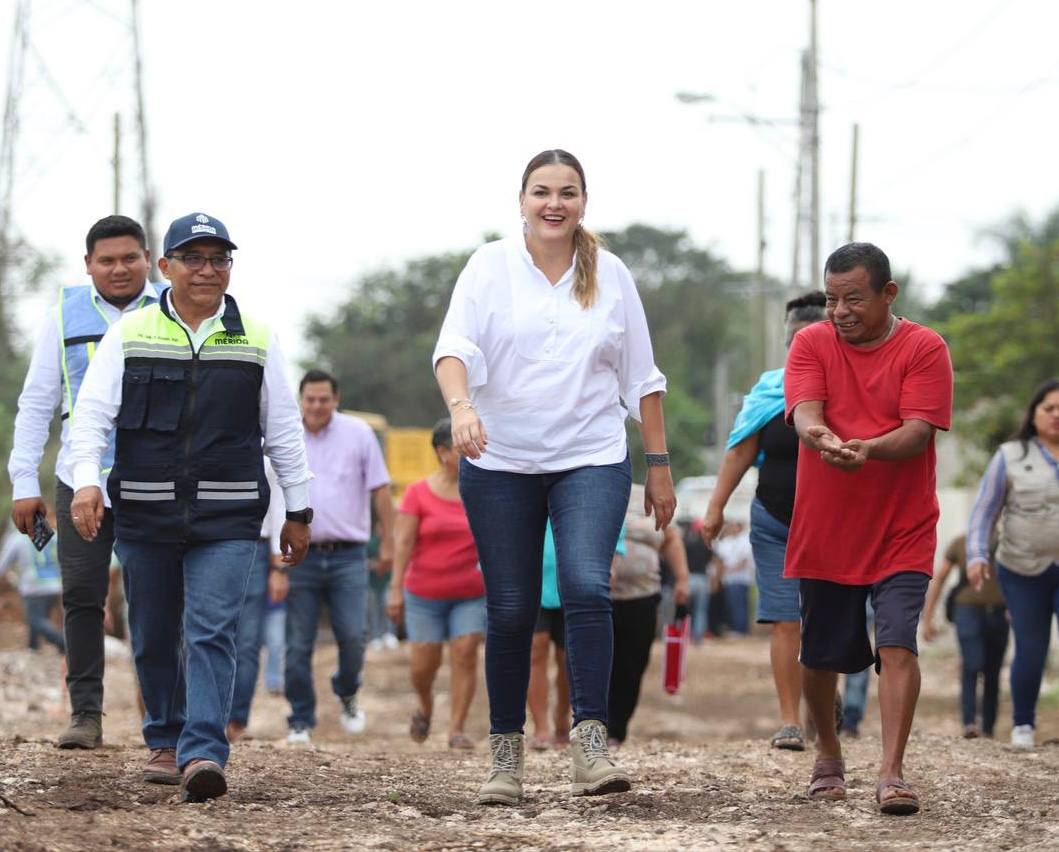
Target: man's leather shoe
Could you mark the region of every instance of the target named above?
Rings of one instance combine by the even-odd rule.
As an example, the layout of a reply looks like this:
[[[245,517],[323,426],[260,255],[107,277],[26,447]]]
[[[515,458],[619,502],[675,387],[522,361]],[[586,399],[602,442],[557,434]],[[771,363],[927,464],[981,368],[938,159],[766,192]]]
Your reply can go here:
[[[176,785],[181,783],[182,775],[178,768],[176,760],[176,748],[164,748],[152,749],[150,757],[143,771],[143,780],[148,783]]]
[[[223,769],[215,762],[203,759],[196,759],[189,762],[184,770],[182,778],[182,802],[202,802],[224,795],[227,791],[227,784]]]
[[[102,745],[101,713],[79,712],[73,714],[70,722],[66,729],[58,736],[57,747],[63,749],[94,749]]]

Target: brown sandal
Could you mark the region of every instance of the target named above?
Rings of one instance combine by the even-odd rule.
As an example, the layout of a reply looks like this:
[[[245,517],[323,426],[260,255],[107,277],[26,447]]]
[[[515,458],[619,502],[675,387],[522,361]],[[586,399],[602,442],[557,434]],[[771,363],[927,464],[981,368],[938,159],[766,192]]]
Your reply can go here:
[[[911,815],[919,812],[920,806],[918,796],[914,791],[902,778],[882,778],[877,785],[876,798],[881,813],[891,815]],[[895,791],[890,795],[884,795],[884,791]]]
[[[840,758],[816,758],[808,789],[808,795],[810,799],[819,800],[841,800],[846,798],[846,785],[844,777],[844,761]]]

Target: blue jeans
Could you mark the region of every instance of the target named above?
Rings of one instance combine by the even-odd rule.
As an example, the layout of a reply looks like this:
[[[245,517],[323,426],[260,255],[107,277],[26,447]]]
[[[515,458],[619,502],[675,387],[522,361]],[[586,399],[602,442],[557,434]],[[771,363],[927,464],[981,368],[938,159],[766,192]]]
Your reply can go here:
[[[268,607],[264,621],[264,641],[266,652],[266,660],[264,677],[266,688],[269,692],[277,692],[282,691],[284,682],[283,673],[285,654],[285,634],[286,612],[285,603],[275,607]]]
[[[397,631],[387,615],[387,601],[390,571],[382,579],[376,575],[369,577],[367,605],[368,639],[373,640],[380,639],[386,634],[395,635]]]
[[[613,629],[610,594],[610,567],[629,501],[632,468],[627,458],[619,464],[583,467],[556,473],[524,474],[485,470],[463,460],[460,467],[460,491],[477,547],[486,588],[487,619],[485,665],[492,734],[522,731],[525,721],[532,638],[540,604],[544,534],[547,520],[551,518],[557,553],[557,580],[566,622],[566,654],[574,725],[588,719],[608,722],[607,701],[613,653]]]
[[[1014,725],[1035,725],[1036,707],[1051,637],[1051,624],[1053,616],[1059,616],[1059,563],[1054,563],[1039,576],[1025,576],[1011,571],[998,563],[997,578],[1006,600],[1015,639],[1015,649],[1010,672],[1010,684],[1013,707]]]
[[[237,665],[234,691],[229,720],[244,725],[248,723],[250,708],[256,686],[260,664],[260,651],[264,636],[264,617],[267,604],[267,588],[269,569],[270,546],[268,540],[258,540],[254,569],[248,585],[237,633]]]
[[[691,573],[689,577],[689,612],[691,620],[691,635],[694,640],[698,641],[703,639],[707,631],[708,622],[709,588],[708,578],[705,574]]]
[[[51,611],[61,604],[60,594],[28,595],[22,598],[26,621],[29,630],[28,647],[35,650],[39,648],[41,637],[49,642],[61,651],[65,651],[65,645],[63,633],[53,625],[50,619]]]
[[[114,548],[122,565],[133,654],[146,711],[143,723],[143,736],[149,748],[176,747],[178,766],[183,767],[193,759],[208,759],[225,766],[229,751],[225,728],[230,712],[236,669],[236,632],[247,585],[253,573],[257,544],[255,540],[228,540],[185,545],[116,539]]]
[[[744,583],[727,583],[722,586],[726,605],[729,625],[733,632],[743,635],[749,635],[749,596],[750,586]]]
[[[954,621],[961,652],[961,707],[962,723],[967,726],[976,724],[978,715],[977,682],[982,677],[981,722],[983,733],[992,735],[997,715],[1000,673],[1008,643],[1009,627],[1004,606],[988,606],[956,603],[954,614]]]
[[[368,581],[366,546],[358,545],[329,552],[311,549],[303,562],[291,571],[286,621],[285,695],[292,708],[287,722],[292,726],[316,727],[316,700],[313,682],[312,657],[322,605],[326,602],[338,651],[338,668],[331,678],[332,691],[340,698],[355,695],[360,686],[366,640],[366,604]]]

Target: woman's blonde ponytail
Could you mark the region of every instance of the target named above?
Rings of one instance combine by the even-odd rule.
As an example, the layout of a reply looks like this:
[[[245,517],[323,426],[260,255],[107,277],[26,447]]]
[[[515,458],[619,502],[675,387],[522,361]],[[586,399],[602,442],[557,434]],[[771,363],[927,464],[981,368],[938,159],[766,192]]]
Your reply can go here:
[[[595,304],[598,292],[598,280],[597,271],[599,250],[601,241],[592,231],[579,224],[573,237],[576,257],[575,280],[572,291],[574,296],[582,308],[587,310]]]

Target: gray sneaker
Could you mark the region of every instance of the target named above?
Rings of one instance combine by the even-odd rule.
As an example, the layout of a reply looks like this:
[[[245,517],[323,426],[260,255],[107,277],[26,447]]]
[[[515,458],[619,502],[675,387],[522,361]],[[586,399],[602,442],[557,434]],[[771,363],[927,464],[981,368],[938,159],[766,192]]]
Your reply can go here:
[[[69,725],[59,736],[57,742],[57,747],[63,749],[93,749],[102,745],[101,713],[79,712],[72,715]]]
[[[631,787],[630,777],[619,768],[609,754],[606,726],[595,720],[584,720],[571,731],[570,744],[572,760],[571,773],[571,795],[598,795],[628,791]]]
[[[488,777],[480,789],[477,799],[477,804],[494,804],[517,805],[522,799],[522,781],[524,769],[524,735],[520,733],[490,734],[490,747],[492,764]]]

